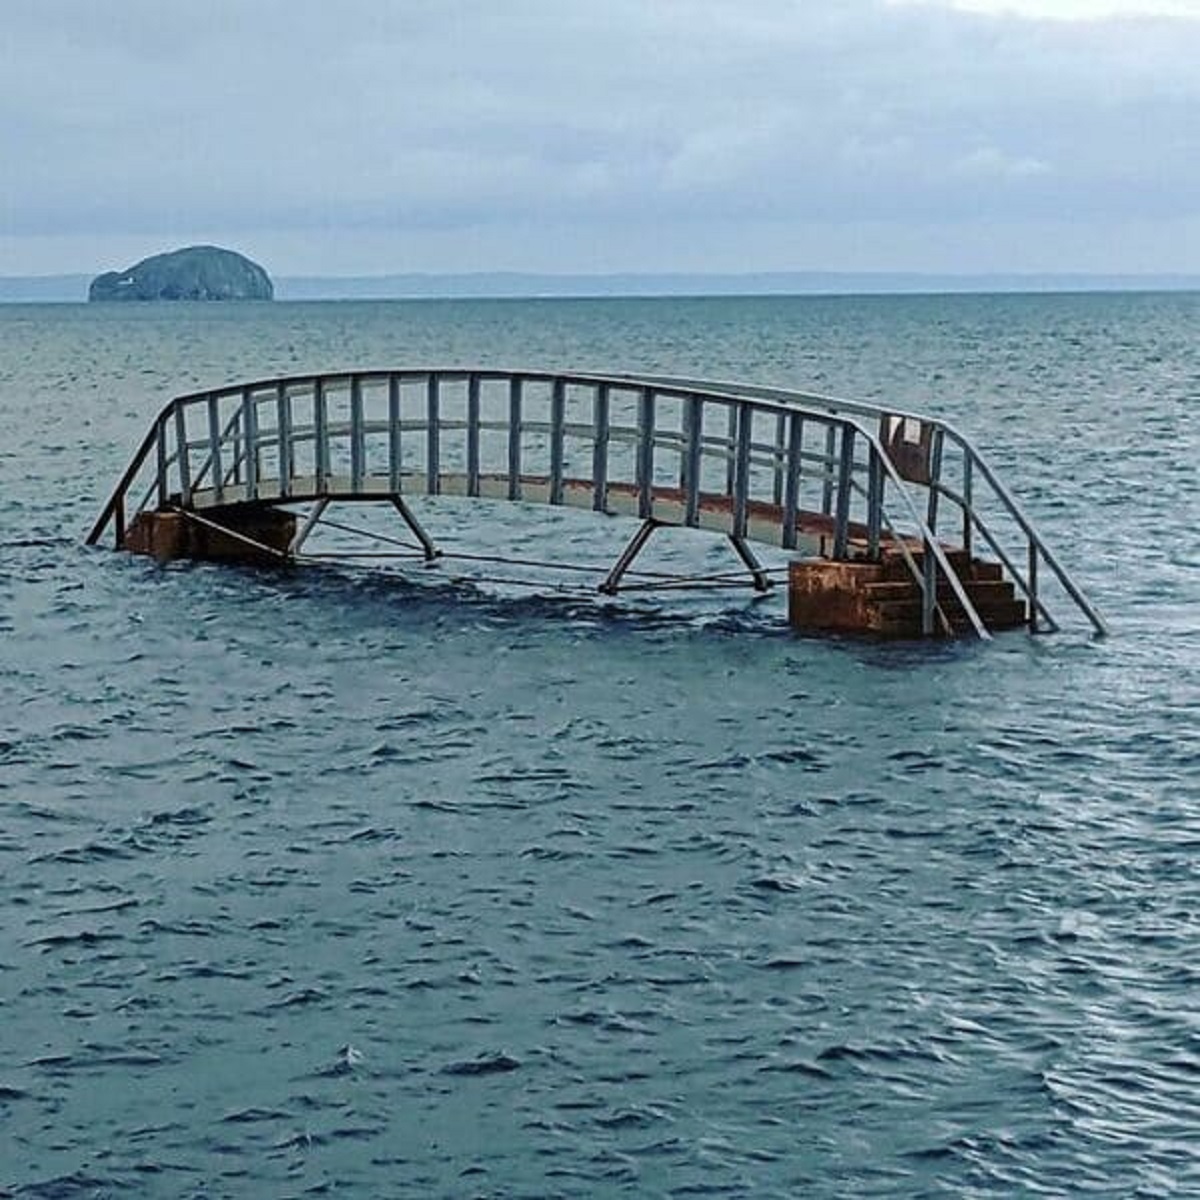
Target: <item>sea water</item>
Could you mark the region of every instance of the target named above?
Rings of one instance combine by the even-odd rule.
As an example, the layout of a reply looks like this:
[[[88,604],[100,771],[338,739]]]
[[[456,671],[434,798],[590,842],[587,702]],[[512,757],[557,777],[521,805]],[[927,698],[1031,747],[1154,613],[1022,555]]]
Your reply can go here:
[[[1200,295],[1147,294],[0,307],[0,1194],[43,1197],[442,1196],[1190,1196],[1200,1187]],[[173,394],[230,381],[322,369],[446,365],[664,371],[809,388],[951,418],[982,448],[1114,629],[1100,642],[1065,608],[1063,633],[924,645],[798,638],[786,630],[782,601],[739,591],[610,602],[464,580],[447,569],[267,571],[140,559],[82,545],[89,527],[158,408]],[[435,536],[498,555],[610,552],[624,530],[592,515],[449,500],[419,508]],[[685,552],[737,566],[717,538]]]

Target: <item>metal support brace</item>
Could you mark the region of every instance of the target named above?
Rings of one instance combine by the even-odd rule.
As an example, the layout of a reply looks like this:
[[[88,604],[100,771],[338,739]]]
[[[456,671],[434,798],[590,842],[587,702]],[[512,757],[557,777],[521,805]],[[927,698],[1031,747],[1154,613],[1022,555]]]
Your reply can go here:
[[[426,562],[430,563],[437,559],[441,554],[428,534],[404,501],[400,496],[392,496],[391,501],[408,527],[419,542],[422,548]]]
[[[1028,544],[1028,581],[1030,601],[1028,607],[1028,624],[1031,633],[1039,633],[1038,612],[1038,555],[1037,548],[1031,538]]]
[[[841,435],[841,449],[837,480],[834,537],[832,558],[837,561],[844,561],[848,557],[849,523],[854,466],[854,447],[855,435],[854,428],[849,425],[843,425]]]
[[[180,484],[180,495],[182,504],[186,507],[191,505],[192,482],[185,410],[183,405],[176,403],[174,407],[177,467]]]
[[[972,539],[973,535],[973,520],[972,516],[973,500],[973,462],[969,452],[964,452],[963,464],[962,511],[962,546],[968,557],[973,557]]]
[[[306,516],[294,535],[287,549],[288,558],[296,558],[308,536],[319,521],[330,502],[328,498],[321,498]]]
[[[882,528],[882,515],[885,475],[881,457],[877,449],[872,445],[869,455],[867,513],[868,539],[868,559],[872,562],[878,562],[880,558],[880,543]]]
[[[923,545],[922,572],[922,636],[929,637],[934,634],[935,612],[937,605],[937,566],[931,543],[926,539]]]
[[[834,483],[837,472],[837,460],[835,456],[837,429],[836,422],[831,421],[826,425],[824,460],[823,466],[824,478],[822,493],[822,505],[821,512],[825,515],[832,515],[833,509]]]
[[[165,423],[161,422],[157,425],[156,454],[156,481],[157,503],[160,508],[165,508],[168,501],[169,492],[168,477],[169,461],[167,448]]]
[[[929,455],[929,481],[926,523],[930,531],[936,535],[937,529],[939,491],[941,484],[941,469],[943,453],[944,434],[942,430],[935,430],[932,436]]]
[[[755,590],[761,593],[765,593],[771,589],[773,582],[768,575],[755,554],[744,538],[731,534],[728,538],[736,552],[751,573]]]
[[[607,595],[614,595],[618,592],[620,581],[660,524],[653,519],[646,519],[642,523],[625,548],[604,581],[599,587],[600,592]]]

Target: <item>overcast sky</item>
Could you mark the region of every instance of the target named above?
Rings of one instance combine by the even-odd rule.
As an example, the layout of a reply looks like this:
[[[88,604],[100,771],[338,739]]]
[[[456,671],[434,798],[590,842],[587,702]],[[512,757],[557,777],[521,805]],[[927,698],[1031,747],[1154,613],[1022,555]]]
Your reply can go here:
[[[100,271],[176,245],[210,240],[248,252],[276,275],[506,270],[577,272],[823,270],[1200,272],[1200,0],[523,0],[2,0],[0,47],[0,275]]]

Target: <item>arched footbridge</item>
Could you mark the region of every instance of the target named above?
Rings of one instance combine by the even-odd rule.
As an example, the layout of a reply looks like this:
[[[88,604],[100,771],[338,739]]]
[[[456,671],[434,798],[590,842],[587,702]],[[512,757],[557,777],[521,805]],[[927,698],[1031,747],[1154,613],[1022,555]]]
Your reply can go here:
[[[772,572],[760,564],[753,545],[768,544],[791,554],[793,612],[847,607],[846,586],[858,593],[844,627],[928,634],[963,631],[987,638],[991,627],[1023,623],[1036,630],[1057,629],[1044,584],[1102,635],[1106,625],[984,458],[960,432],[941,420],[806,392],[669,376],[455,368],[350,371],[259,380],[176,397],[158,414],[87,538],[94,545],[111,529],[115,546],[164,553],[164,538],[176,547],[220,544],[283,563],[302,560],[306,539],[334,503],[382,502],[394,506],[424,559],[435,560],[440,551],[408,502],[413,497],[446,495],[581,508],[640,520],[624,551],[597,583],[602,592],[620,591],[647,539],[661,525],[706,529],[729,539],[754,587],[769,588]]]

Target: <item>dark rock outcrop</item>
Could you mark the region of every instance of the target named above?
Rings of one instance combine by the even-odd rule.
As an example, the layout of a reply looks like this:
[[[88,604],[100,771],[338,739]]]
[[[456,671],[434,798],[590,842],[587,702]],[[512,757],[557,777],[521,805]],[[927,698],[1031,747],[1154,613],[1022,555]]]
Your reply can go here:
[[[150,257],[122,272],[108,272],[95,278],[89,288],[89,301],[218,300],[273,300],[273,282],[262,267],[236,252],[212,246],[194,246]]]

